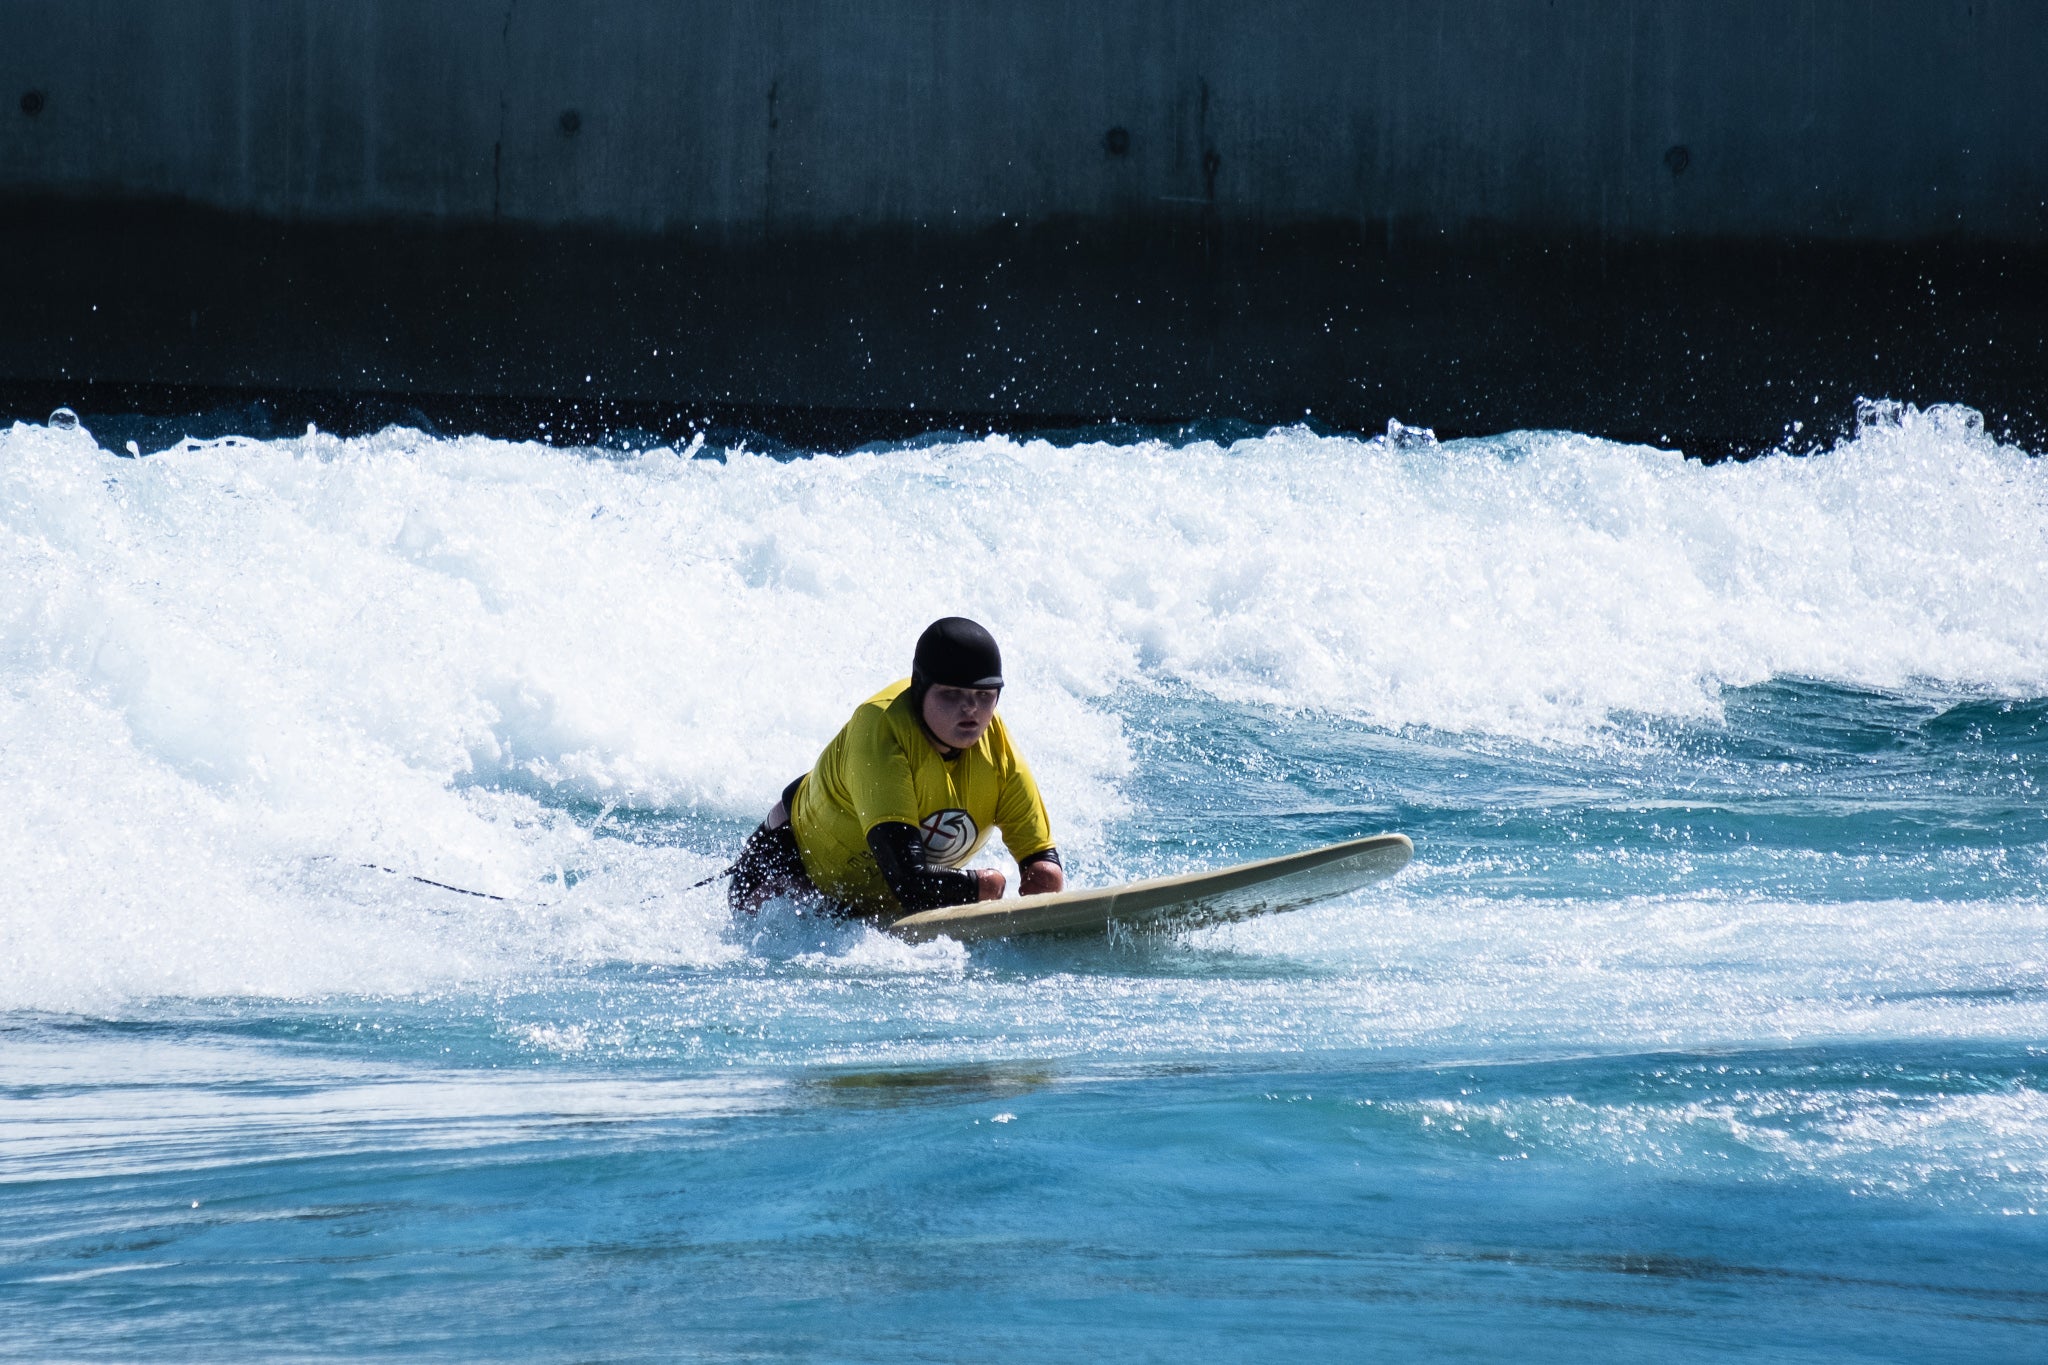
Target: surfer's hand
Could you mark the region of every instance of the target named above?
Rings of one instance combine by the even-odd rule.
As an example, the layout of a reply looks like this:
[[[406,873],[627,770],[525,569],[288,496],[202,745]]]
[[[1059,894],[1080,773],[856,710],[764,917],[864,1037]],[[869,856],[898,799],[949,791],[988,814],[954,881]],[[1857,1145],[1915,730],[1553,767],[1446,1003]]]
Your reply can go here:
[[[1060,892],[1065,889],[1063,868],[1058,862],[1050,859],[1029,861],[1020,868],[1019,896]]]
[[[978,901],[989,901],[999,899],[1003,896],[1006,885],[1006,878],[1000,870],[989,868],[974,869],[979,884]]]

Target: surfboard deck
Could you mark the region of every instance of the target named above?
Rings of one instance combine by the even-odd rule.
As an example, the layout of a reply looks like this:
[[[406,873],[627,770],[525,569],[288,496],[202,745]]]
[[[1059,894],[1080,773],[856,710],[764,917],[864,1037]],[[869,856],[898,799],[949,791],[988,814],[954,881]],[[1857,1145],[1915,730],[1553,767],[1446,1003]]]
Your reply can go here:
[[[1399,872],[1412,858],[1412,843],[1406,835],[1390,832],[1232,867],[1138,881],[1112,887],[1044,894],[941,908],[896,919],[887,930],[914,942],[946,937],[968,941],[1042,934],[1078,934],[1104,931],[1112,922],[1135,926],[1163,924],[1214,924],[1293,910],[1342,895]]]

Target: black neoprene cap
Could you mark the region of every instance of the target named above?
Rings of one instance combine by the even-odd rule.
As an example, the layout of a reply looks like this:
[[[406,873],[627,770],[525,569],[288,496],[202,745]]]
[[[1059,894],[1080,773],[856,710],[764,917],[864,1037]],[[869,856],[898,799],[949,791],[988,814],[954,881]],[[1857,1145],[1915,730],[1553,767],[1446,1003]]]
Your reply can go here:
[[[914,655],[913,677],[924,684],[971,688],[1000,688],[1004,685],[1000,652],[994,637],[980,624],[962,617],[946,617],[932,623],[919,638]]]

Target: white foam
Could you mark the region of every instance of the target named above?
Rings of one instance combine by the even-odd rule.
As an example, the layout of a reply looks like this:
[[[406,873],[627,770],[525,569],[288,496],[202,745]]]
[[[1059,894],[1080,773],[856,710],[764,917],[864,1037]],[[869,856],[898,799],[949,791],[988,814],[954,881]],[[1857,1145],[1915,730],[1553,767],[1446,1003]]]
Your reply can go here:
[[[762,1113],[784,1102],[781,1083],[756,1076],[695,1080],[642,1080],[545,1072],[417,1069],[352,1075],[349,1065],[324,1058],[327,1068],[302,1077],[273,1050],[250,1058],[231,1049],[158,1040],[143,1046],[99,1046],[92,1042],[15,1046],[8,1061],[63,1078],[48,1090],[0,1095],[0,1187],[27,1182],[201,1170],[244,1163],[366,1153],[473,1152],[496,1145],[545,1141],[611,1124],[683,1126]],[[131,1062],[139,1053],[149,1061],[137,1079],[148,1085],[146,1115],[139,1123],[135,1089],[107,1085],[91,1064]],[[207,1083],[193,1083],[194,1071],[208,1073]]]
[[[1588,1100],[1568,1095],[1490,1101],[1477,1099],[1359,1102],[1438,1147],[1494,1153],[1499,1160],[1545,1160],[1563,1152],[1579,1160],[1645,1168],[1689,1180],[1813,1180],[1833,1182],[1864,1198],[1906,1199],[1985,1212],[2037,1216],[2048,1208],[2048,1144],[2041,1139],[2048,1101],[2027,1089],[1995,1094],[1914,1093],[1889,1087],[1881,1070],[1870,1085],[1835,1086],[1776,1076],[1742,1075],[1739,1065],[1717,1067],[1721,1075],[1668,1080],[1669,1092],[1707,1090],[1713,1099],[1684,1099],[1670,1092],[1645,1100]]]
[[[11,875],[0,886],[0,1004],[72,1008],[139,995],[398,989],[539,960],[716,959],[736,951],[713,896],[668,890],[711,869],[707,854],[593,851],[590,825],[528,798],[541,790],[602,804],[748,819],[813,758],[856,700],[903,671],[909,641],[932,616],[955,611],[986,621],[1007,644],[1006,715],[1024,740],[1069,844],[1085,848],[1121,806],[1130,755],[1110,695],[1172,680],[1227,698],[1331,708],[1370,721],[1569,740],[1598,735],[1617,714],[1713,715],[1721,687],[1792,673],[1885,687],[1921,680],[2021,695],[2048,693],[2048,468],[1948,409],[1880,411],[1835,453],[1705,468],[1672,454],[1562,434],[1399,446],[1284,430],[1233,445],[1056,446],[1006,440],[818,459],[585,458],[528,445],[390,431],[368,439],[193,443],[136,462],[102,453],[86,433],[20,425],[0,435],[0,814]],[[383,865],[523,900],[520,906],[350,891],[319,869]],[[552,890],[555,868],[605,861],[596,881]]]

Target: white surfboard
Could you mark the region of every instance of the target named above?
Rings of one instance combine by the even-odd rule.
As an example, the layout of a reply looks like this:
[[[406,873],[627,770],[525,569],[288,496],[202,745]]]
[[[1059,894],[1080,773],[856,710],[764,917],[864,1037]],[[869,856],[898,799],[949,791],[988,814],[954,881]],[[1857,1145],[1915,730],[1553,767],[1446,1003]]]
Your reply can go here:
[[[1412,842],[1404,835],[1392,832],[1227,868],[1138,881],[1108,888],[1062,892],[940,908],[903,917],[888,925],[889,932],[917,942],[945,936],[964,941],[1041,934],[1102,932],[1111,922],[1135,926],[1162,924],[1211,924],[1294,910],[1347,893],[1400,871],[1412,859]]]

